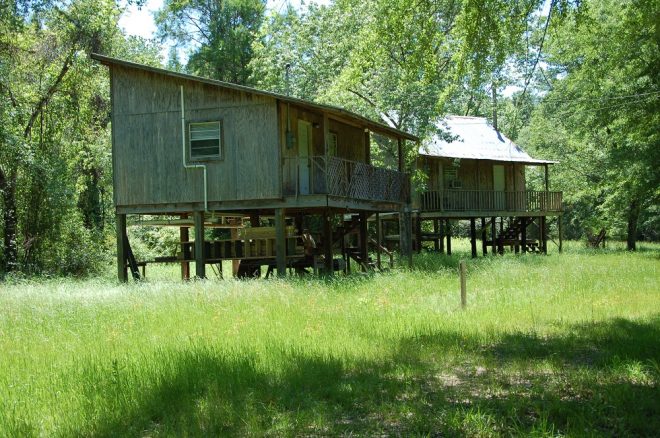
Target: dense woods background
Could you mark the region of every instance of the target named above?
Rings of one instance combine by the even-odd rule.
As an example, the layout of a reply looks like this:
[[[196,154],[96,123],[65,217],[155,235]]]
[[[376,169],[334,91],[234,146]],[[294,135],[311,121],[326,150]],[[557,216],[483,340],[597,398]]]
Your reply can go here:
[[[551,172],[552,190],[564,190],[566,237],[577,239],[604,226],[611,236],[627,240],[631,250],[638,239],[657,240],[660,227],[660,0],[415,0],[338,0],[328,6],[310,5],[300,12],[283,2],[278,9],[267,9],[265,0],[166,0],[156,16],[158,31],[154,41],[124,35],[117,25],[125,3],[112,0],[0,0],[0,232],[3,236],[0,275],[12,272],[31,274],[89,274],[103,268],[114,250],[108,71],[87,56],[93,52],[339,105],[424,137],[435,133],[434,121],[446,113],[492,117],[496,109],[498,128],[534,155],[562,160]],[[144,229],[138,237],[137,250],[150,251],[169,236]],[[374,159],[386,162],[390,152],[386,144],[374,144]],[[175,46],[162,66],[160,45],[166,41]],[[290,82],[285,81],[286,64],[290,64]]]

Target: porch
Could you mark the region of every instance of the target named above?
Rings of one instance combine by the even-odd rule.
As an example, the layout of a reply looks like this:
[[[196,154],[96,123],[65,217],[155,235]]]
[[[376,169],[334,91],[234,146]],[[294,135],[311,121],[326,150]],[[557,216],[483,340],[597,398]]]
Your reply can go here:
[[[493,216],[497,213],[506,213],[506,215],[553,215],[562,213],[562,192],[538,191],[509,191],[475,190],[433,190],[424,192],[419,195],[419,208],[421,213],[444,212],[454,215],[461,215],[479,217]]]
[[[283,170],[283,196],[290,196],[327,195],[365,201],[372,201],[392,203],[404,203],[408,202],[410,195],[408,175],[398,171],[377,167],[364,163],[331,156],[311,156],[299,158],[285,158]]]

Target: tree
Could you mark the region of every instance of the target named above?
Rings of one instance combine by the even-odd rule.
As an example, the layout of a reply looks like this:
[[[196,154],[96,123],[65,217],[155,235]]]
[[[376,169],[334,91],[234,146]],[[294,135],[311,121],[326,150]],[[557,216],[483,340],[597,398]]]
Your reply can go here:
[[[524,134],[523,142],[560,157],[566,157],[559,168],[558,183],[567,190],[578,188],[575,201],[588,204],[590,208],[581,209],[576,219],[585,223],[596,222],[609,226],[613,232],[626,235],[628,249],[635,250],[639,221],[660,199],[660,105],[660,41],[657,28],[658,0],[596,1],[584,1],[581,10],[567,12],[567,18],[553,28],[548,43],[546,60],[558,74],[551,80],[552,88],[534,114],[531,125]]]
[[[157,12],[156,19],[158,34],[162,41],[172,40],[179,46],[187,47],[190,53],[186,69],[193,74],[245,85],[250,75],[249,64],[253,56],[252,43],[262,23],[265,9],[265,0],[166,0],[162,9]]]

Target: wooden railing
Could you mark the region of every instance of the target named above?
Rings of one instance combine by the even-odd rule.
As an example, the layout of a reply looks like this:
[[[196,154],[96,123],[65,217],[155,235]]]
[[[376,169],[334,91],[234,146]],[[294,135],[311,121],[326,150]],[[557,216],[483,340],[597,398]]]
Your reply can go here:
[[[420,206],[422,211],[485,211],[536,212],[562,212],[562,192],[530,191],[493,191],[471,190],[445,190],[443,191],[428,191],[420,194]]]
[[[284,184],[283,191],[285,195],[326,194],[362,200],[385,201],[398,203],[407,202],[410,196],[409,181],[407,174],[392,170],[372,166],[365,163],[357,162],[334,157],[314,156],[306,158],[288,158],[284,160],[283,176]]]

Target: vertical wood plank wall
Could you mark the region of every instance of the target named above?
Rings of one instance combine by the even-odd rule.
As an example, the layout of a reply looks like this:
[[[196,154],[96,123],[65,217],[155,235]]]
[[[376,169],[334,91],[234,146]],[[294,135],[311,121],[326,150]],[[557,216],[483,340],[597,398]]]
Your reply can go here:
[[[120,206],[147,204],[203,202],[203,178],[201,170],[184,169],[182,164],[180,85],[184,86],[186,127],[189,122],[223,120],[223,159],[204,161],[208,170],[208,201],[279,198],[282,194],[279,179],[279,147],[277,127],[277,104],[274,98],[231,90],[226,90],[207,84],[164,76],[159,74],[115,65],[112,69],[113,119],[113,151],[115,202]]]

